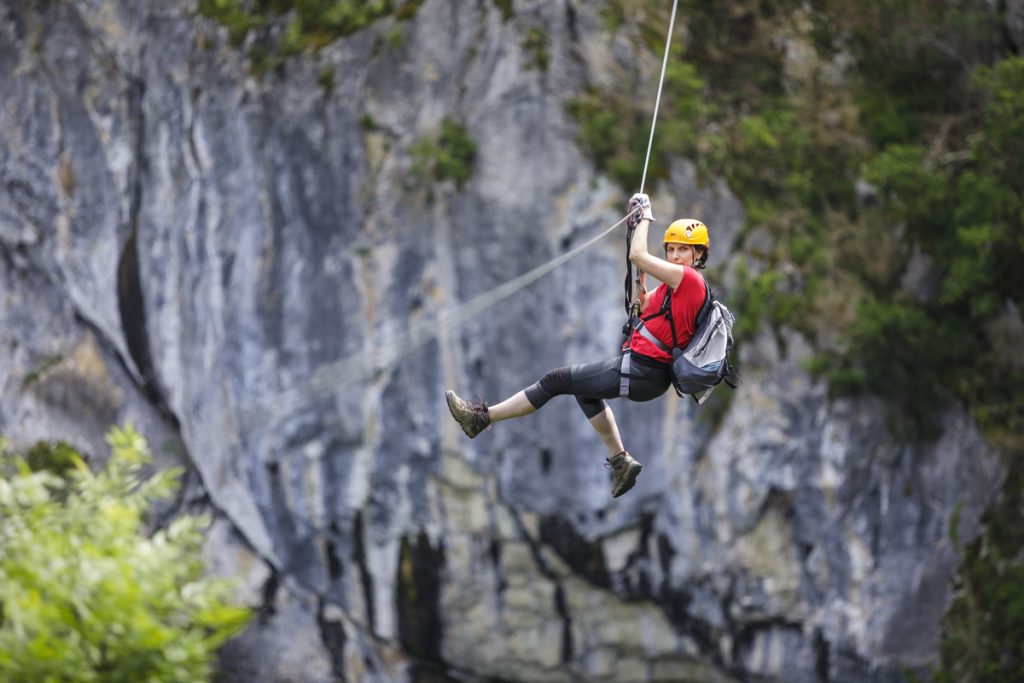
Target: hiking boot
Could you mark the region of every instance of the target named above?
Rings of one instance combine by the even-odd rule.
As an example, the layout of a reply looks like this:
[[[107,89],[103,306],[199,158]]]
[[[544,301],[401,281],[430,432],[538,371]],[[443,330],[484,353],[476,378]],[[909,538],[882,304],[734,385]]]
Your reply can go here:
[[[490,425],[490,421],[487,404],[481,400],[470,402],[464,400],[459,397],[451,390],[446,390],[445,396],[449,409],[453,417],[460,425],[467,436],[473,438]]]
[[[632,457],[625,450],[607,459],[608,466],[613,471],[612,497],[617,498],[630,490],[635,484],[636,479],[642,469],[642,465]]]

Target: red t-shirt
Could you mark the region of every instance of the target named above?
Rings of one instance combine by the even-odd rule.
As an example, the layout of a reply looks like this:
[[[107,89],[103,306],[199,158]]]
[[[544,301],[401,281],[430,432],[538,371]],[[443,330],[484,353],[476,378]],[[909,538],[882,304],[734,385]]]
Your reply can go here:
[[[700,274],[693,268],[684,265],[684,277],[672,295],[672,315],[678,347],[685,346],[695,332],[695,320],[706,298],[706,284]],[[672,348],[672,333],[667,315],[659,315],[648,321],[647,317],[660,311],[664,298],[669,293],[669,287],[662,283],[648,298],[647,307],[640,313],[649,331],[667,347]],[[629,347],[636,353],[661,361],[668,362],[672,360],[672,356],[658,348],[634,329],[629,341]]]

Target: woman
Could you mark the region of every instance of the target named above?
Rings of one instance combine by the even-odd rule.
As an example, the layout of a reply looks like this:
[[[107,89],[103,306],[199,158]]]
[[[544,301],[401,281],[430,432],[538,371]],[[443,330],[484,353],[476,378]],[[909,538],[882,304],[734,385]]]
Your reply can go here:
[[[491,407],[482,401],[472,403],[459,398],[451,389],[445,392],[451,414],[471,439],[493,423],[534,413],[556,395],[570,394],[575,396],[584,413],[609,450],[608,462],[613,472],[612,497],[619,497],[633,487],[642,467],[624,448],[611,410],[603,400],[620,397],[620,389],[626,387],[626,396],[633,401],[649,401],[663,394],[671,384],[671,352],[661,349],[635,329],[619,356],[603,362],[559,368],[548,372],[536,383]],[[648,228],[653,218],[649,197],[644,194],[636,194],[629,200],[629,213],[640,217],[631,243],[629,259],[641,272],[640,302],[641,318],[647,330],[667,348],[684,347],[693,334],[697,315],[704,303],[707,285],[697,270],[705,267],[709,254],[709,240],[707,227],[697,219],[681,219],[672,223],[663,236],[665,259],[649,254],[647,247]],[[647,274],[664,283],[650,293],[642,285]],[[624,372],[628,380],[620,384]],[[664,302],[671,290],[670,302]]]

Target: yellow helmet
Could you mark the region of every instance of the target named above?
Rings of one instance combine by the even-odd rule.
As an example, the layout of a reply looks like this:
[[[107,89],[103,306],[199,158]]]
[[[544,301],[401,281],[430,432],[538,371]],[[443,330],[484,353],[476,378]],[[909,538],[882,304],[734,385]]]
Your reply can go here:
[[[678,243],[703,246],[706,250],[710,248],[709,235],[706,225],[698,219],[684,218],[675,221],[670,224],[664,234],[663,243]]]

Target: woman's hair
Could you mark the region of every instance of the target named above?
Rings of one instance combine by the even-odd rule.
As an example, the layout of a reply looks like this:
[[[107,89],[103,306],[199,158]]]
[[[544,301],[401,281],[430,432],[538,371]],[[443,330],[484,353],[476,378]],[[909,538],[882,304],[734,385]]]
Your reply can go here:
[[[709,258],[710,253],[710,249],[701,245],[694,245],[694,248],[697,253],[697,258],[693,267],[696,269],[704,269]]]

